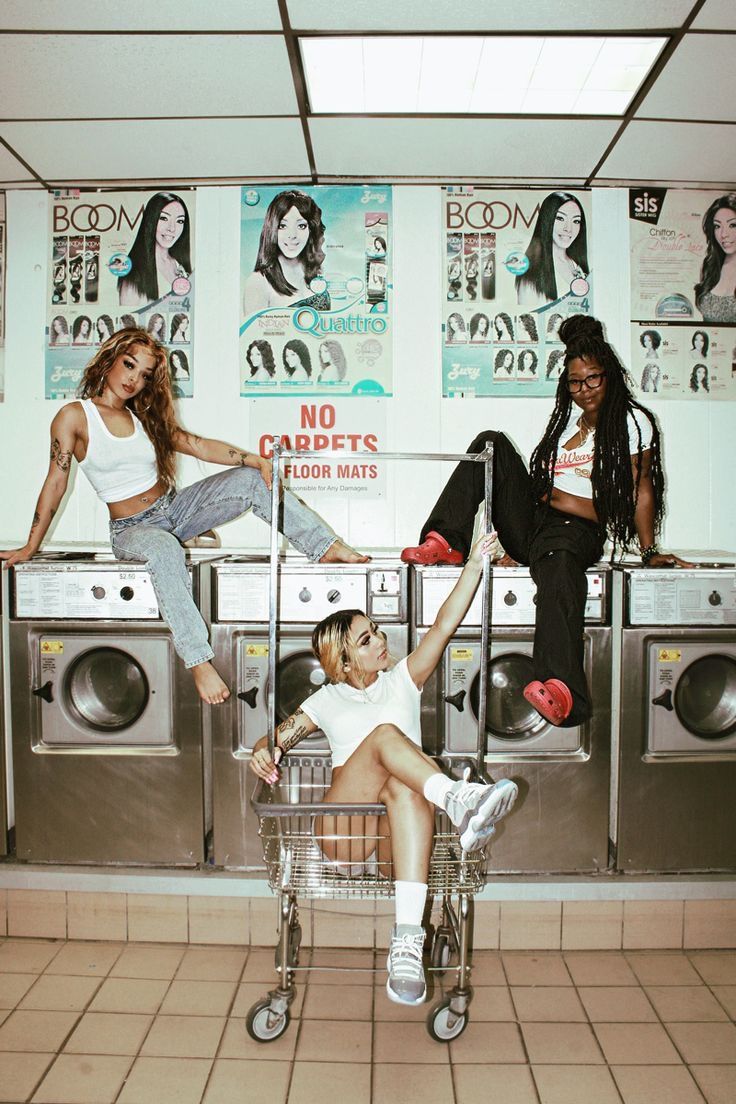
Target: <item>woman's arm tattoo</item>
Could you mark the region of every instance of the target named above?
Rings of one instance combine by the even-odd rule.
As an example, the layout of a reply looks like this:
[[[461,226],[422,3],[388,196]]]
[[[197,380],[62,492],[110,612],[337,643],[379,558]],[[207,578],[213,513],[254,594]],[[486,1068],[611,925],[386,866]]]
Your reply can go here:
[[[237,458],[237,466],[247,466],[247,460],[250,454],[231,447],[228,450],[229,457],[234,460]]]
[[[40,523],[40,515],[37,509],[34,513],[31,526],[31,533],[35,527]]]
[[[277,745],[285,754],[310,734],[312,730],[306,722],[302,713],[299,711],[280,725],[277,730]]]
[[[56,465],[61,471],[66,472],[70,470],[72,454],[72,450],[66,451],[62,450],[60,443],[58,438],[54,438],[51,445],[50,456],[50,460],[56,463]]]

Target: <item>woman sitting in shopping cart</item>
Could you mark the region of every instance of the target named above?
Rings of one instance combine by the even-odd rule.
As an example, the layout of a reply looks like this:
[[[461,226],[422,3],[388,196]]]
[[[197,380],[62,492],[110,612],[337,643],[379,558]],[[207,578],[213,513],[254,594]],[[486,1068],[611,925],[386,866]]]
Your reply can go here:
[[[444,810],[458,830],[463,850],[478,851],[492,835],[495,823],[511,809],[517,795],[517,785],[505,778],[494,785],[452,780],[421,750],[420,693],[469,607],[481,576],[483,556],[489,552],[494,537],[485,537],[476,543],[457,583],[439,611],[435,623],[408,657],[393,665],[383,632],[363,613],[354,609],[335,612],[316,625],[311,645],[330,682],[304,701],[301,707],[277,728],[273,756],[265,736],[255,746],[251,766],[256,775],[272,784],[278,781],[281,757],[319,727],[327,736],[332,756],[332,781],[323,801],[336,804],[385,803],[390,839],[366,831],[366,817],[316,817],[313,833],[326,858],[347,874],[369,858],[385,871],[392,860],[395,883],[396,917],[389,950],[387,992],[394,1002],[415,1005],[424,1001],[426,993],[422,956],[425,934],[422,925],[434,831],[435,807]]]
[[[636,536],[644,566],[689,566],[672,554],[661,552],[655,542],[664,510],[664,480],[659,433],[653,415],[633,398],[625,369],[604,336],[600,321],[579,314],[562,321],[558,336],[566,347],[553,410],[543,437],[531,456],[530,473],[505,434],[487,430],[475,438],[467,451],[479,454],[490,440],[494,447],[492,521],[510,561],[529,565],[537,590],[533,662],[536,678],[524,688],[524,697],[552,724],[570,727],[583,723],[590,711],[584,661],[583,627],[587,588],[585,571],[601,557],[606,536],[625,549]],[[401,560],[417,564],[461,564],[469,548],[477,508],[484,499],[484,466],[470,462],[458,464],[423,527],[419,546],[403,549]]]

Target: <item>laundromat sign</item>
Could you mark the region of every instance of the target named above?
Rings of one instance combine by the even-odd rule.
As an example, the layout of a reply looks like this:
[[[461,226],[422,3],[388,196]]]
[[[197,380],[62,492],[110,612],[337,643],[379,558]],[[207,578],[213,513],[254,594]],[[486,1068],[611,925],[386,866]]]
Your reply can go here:
[[[271,458],[274,438],[280,437],[283,448],[297,451],[340,452],[340,457],[289,458],[283,462],[283,472],[287,485],[296,492],[314,491],[337,497],[350,496],[366,500],[382,498],[385,494],[387,465],[393,461],[381,461],[374,454],[387,450],[385,426],[386,422],[385,403],[380,399],[363,399],[359,404],[347,399],[328,402],[305,401],[292,404],[280,398],[270,400],[262,397],[251,401],[251,424],[264,430],[259,439],[259,451],[262,456]]]

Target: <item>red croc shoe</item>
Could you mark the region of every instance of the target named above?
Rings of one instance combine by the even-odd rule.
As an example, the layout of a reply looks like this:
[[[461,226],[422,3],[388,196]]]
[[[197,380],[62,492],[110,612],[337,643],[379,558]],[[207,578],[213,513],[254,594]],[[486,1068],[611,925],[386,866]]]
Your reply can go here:
[[[409,563],[423,565],[461,565],[464,559],[461,553],[451,548],[445,538],[435,531],[430,531],[423,543],[418,546],[405,548],[401,554],[401,561]]]
[[[572,694],[565,683],[557,679],[549,679],[544,682],[534,681],[528,684],[523,691],[524,698],[547,720],[554,725],[561,725],[571,713],[573,702]]]

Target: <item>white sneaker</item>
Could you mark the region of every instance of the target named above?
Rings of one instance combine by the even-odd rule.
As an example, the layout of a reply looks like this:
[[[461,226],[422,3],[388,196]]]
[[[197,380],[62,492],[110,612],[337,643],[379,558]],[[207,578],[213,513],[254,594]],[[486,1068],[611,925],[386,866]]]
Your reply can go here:
[[[422,959],[425,936],[424,928],[414,925],[402,924],[393,926],[387,964],[389,975],[386,986],[388,997],[394,1002],[409,1005],[417,1005],[422,1003],[426,996],[426,984]]]
[[[514,782],[508,779],[502,779],[497,784],[486,785],[462,780],[455,782],[447,794],[445,801],[445,809],[449,817],[460,833],[460,842],[463,850],[470,852],[480,849],[495,831],[495,823],[511,810],[518,794],[518,788]]]

